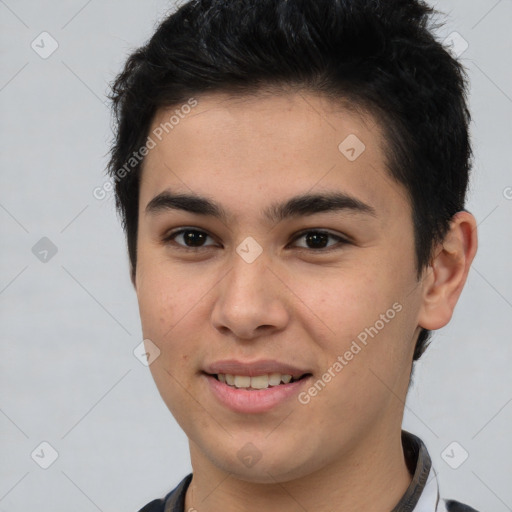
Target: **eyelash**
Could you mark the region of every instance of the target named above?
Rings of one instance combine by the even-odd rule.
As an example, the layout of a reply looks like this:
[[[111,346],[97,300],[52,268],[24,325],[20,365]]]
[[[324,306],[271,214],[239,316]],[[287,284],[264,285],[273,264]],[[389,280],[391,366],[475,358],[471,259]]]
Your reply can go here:
[[[319,248],[299,247],[299,249],[317,253],[324,253],[339,249],[344,245],[351,243],[348,239],[321,229],[309,229],[298,233],[292,240],[292,243],[309,234],[315,234],[326,235],[331,238],[336,239],[337,243],[324,248]],[[181,228],[168,234],[163,239],[164,244],[172,244],[181,250],[188,251],[195,251],[209,247],[213,247],[213,245],[200,246],[194,247],[178,244],[175,240],[178,236],[188,232],[203,234],[213,239],[213,237],[206,232],[195,228]]]

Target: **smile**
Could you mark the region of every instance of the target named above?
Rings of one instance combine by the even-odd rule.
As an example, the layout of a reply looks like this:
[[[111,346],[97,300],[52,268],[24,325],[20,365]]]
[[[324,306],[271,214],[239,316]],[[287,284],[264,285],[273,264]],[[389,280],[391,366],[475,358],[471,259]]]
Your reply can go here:
[[[282,385],[299,380],[303,377],[295,378],[288,374],[273,373],[254,376],[250,376],[226,374],[220,373],[214,376],[218,379],[217,380],[231,387],[253,390],[259,390]]]
[[[203,373],[202,377],[206,380],[208,390],[215,402],[225,408],[237,413],[246,414],[255,414],[267,412],[285,404],[291,399],[296,404],[296,398],[300,392],[304,390],[312,378],[310,373],[294,378],[288,374],[273,373],[254,376],[226,374],[211,374]]]

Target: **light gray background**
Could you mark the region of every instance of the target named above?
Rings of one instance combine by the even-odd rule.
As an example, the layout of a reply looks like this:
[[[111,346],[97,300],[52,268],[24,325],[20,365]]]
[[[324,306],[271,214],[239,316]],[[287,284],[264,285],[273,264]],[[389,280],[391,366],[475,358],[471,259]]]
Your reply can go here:
[[[110,137],[110,114],[105,98],[108,84],[119,70],[129,51],[144,42],[173,3],[160,0],[68,0],[64,1],[0,0],[2,68],[0,80],[2,184],[0,190],[0,215],[2,240],[0,290],[2,330],[0,389],[0,512],[29,510],[82,512],[134,510],[171,489],[190,469],[187,440],[160,399],[149,372],[132,354],[141,337],[136,298],[129,280],[124,240],[111,200],[97,201],[91,191],[103,183]],[[416,369],[414,385],[408,397],[404,427],[425,439],[440,479],[442,495],[467,502],[481,511],[512,511],[510,424],[512,417],[511,345],[512,313],[511,239],[512,181],[510,148],[512,141],[511,0],[441,0],[435,4],[450,16],[446,25],[438,31],[441,39],[456,30],[470,45],[462,56],[471,77],[472,128],[476,160],[468,206],[479,222],[480,248],[452,322],[436,334],[432,345]],[[49,32],[60,46],[48,59],[42,59],[30,46],[43,30]],[[43,440],[58,452],[58,459],[45,471],[30,456]],[[440,454],[455,440],[470,454],[458,469],[452,469]],[[31,248],[44,236],[56,245],[58,253],[45,264],[36,258]]]

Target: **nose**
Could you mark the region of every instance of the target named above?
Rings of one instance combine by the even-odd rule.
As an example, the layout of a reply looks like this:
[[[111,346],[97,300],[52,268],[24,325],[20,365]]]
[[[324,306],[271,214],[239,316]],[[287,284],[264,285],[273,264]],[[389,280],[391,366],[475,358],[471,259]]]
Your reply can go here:
[[[269,266],[269,262],[264,253],[250,264],[235,253],[231,269],[218,285],[216,299],[211,315],[212,325],[224,334],[229,334],[238,339],[250,340],[277,332],[285,328],[289,321],[289,310],[286,300],[286,288]]]

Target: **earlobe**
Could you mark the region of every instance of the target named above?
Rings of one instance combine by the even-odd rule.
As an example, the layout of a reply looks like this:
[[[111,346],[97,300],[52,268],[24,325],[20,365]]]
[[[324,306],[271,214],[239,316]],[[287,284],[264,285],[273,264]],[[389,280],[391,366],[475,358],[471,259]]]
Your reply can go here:
[[[473,215],[466,211],[460,211],[453,217],[443,242],[438,244],[430,265],[424,272],[423,281],[423,297],[418,321],[420,326],[429,330],[435,330],[444,326],[450,321],[456,304],[466,281],[469,270],[477,250],[477,231],[476,221]]]

